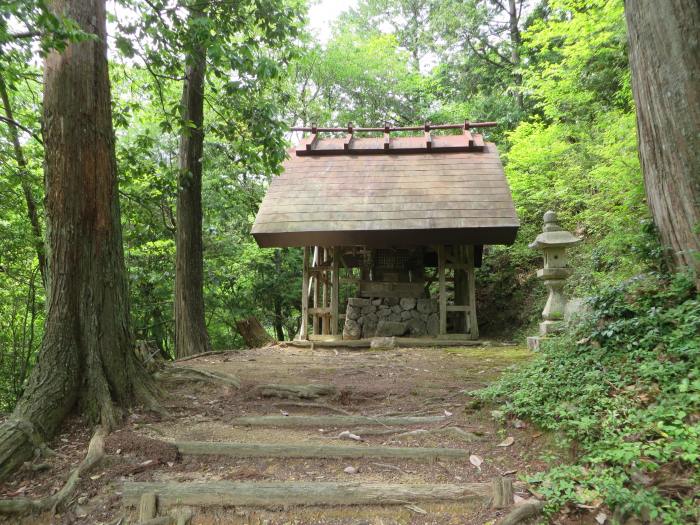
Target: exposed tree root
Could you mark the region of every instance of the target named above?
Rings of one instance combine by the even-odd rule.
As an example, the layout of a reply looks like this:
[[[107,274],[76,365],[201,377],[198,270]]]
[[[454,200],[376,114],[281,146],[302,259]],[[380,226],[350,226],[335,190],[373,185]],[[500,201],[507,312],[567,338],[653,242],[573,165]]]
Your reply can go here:
[[[518,525],[524,521],[539,515],[544,507],[544,503],[540,501],[535,502],[528,502],[516,507],[500,521],[498,525]]]
[[[236,377],[223,373],[187,367],[169,365],[154,374],[154,378],[161,381],[184,382],[192,381],[197,382],[215,383],[234,388],[240,388],[240,381]]]
[[[337,389],[332,385],[316,384],[300,385],[278,384],[257,385],[251,392],[251,396],[266,398],[275,397],[283,399],[315,399],[322,396],[333,396],[337,395]]]
[[[104,458],[104,440],[106,433],[103,427],[98,427],[89,444],[86,456],[76,469],[71,472],[65,485],[56,493],[50,496],[38,499],[22,498],[17,498],[6,500],[0,500],[0,513],[11,514],[17,514],[40,513],[54,509],[62,505],[72,494],[77,487],[81,476]]]
[[[180,363],[196,359],[202,357],[213,355],[221,355],[227,353],[224,351],[218,351],[208,351],[176,359],[172,362],[176,363]]]

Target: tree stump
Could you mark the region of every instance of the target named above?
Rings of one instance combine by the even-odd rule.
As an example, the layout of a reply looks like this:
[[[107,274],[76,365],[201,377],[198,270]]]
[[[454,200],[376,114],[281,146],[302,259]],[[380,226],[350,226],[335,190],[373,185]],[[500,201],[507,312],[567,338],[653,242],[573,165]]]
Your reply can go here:
[[[155,492],[147,492],[142,494],[139,504],[139,522],[145,522],[153,518],[156,516],[157,508],[157,498]]]
[[[492,507],[498,509],[504,508],[508,507],[514,503],[513,487],[513,483],[510,478],[502,477],[494,479],[492,483],[493,495]]]
[[[236,322],[236,326],[239,333],[242,337],[247,347],[254,348],[261,347],[273,342],[274,340],[265,330],[256,317],[252,316]]]

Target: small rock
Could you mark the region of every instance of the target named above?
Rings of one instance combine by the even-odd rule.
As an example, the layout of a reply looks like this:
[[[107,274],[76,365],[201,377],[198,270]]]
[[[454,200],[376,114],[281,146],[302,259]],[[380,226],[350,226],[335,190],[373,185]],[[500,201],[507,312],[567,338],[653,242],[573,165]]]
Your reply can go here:
[[[374,349],[380,349],[378,348],[384,349],[395,348],[396,344],[395,337],[376,337],[371,340],[370,347]]]
[[[378,318],[386,318],[392,314],[392,311],[387,307],[386,309],[382,309],[378,310],[377,315]]]
[[[346,319],[355,320],[359,318],[361,311],[361,309],[359,308],[348,306],[346,312]]]
[[[483,459],[480,456],[472,454],[469,458],[470,463],[476,467],[480,472],[481,470],[481,464],[483,463]]]
[[[415,308],[416,308],[416,299],[414,298],[405,297],[400,299],[400,305],[401,309],[406,310],[411,310]]]
[[[86,496],[80,496],[77,501],[79,505],[84,505],[87,503],[88,499],[88,497]]]
[[[347,317],[344,324],[343,333],[343,339],[349,339],[353,340],[355,339],[359,339],[361,335],[361,328],[359,324],[354,320]]]
[[[426,324],[426,330],[428,335],[433,336],[437,336],[439,332],[439,316],[433,312],[428,318]]]
[[[376,306],[381,305],[382,303],[382,299],[378,298],[380,299],[376,299],[372,300],[372,304]]]
[[[433,313],[437,311],[437,304],[434,299],[424,298],[419,298],[416,305],[418,312],[425,314],[429,314]]]
[[[380,337],[385,336],[400,336],[404,334],[408,328],[406,323],[384,320],[378,322],[376,332],[376,336]]]
[[[413,336],[421,336],[426,334],[426,324],[422,319],[411,318],[407,323],[408,332]],[[407,313],[406,311],[402,313]]]
[[[513,437],[511,436],[507,437],[507,438],[497,445],[495,446],[500,447],[507,447],[511,446],[514,442],[515,441]]]
[[[356,474],[358,473],[358,469],[352,466],[349,466],[344,469],[344,471],[345,473],[350,474]]]
[[[363,441],[363,439],[358,435],[354,434],[349,431],[342,431],[338,436],[338,438],[343,439],[345,439],[357,441]]]

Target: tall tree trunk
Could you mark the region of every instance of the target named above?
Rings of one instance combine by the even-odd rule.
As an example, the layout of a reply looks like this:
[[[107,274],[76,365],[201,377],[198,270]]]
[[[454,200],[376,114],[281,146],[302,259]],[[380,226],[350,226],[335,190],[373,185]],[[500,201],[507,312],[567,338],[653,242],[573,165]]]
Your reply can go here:
[[[180,358],[211,350],[205,322],[203,288],[202,202],[202,195],[203,115],[206,51],[202,45],[195,43],[186,58],[186,78],[184,82],[181,111],[183,124],[180,142],[177,206],[175,298],[175,342],[176,356]],[[194,10],[189,17],[203,16]]]
[[[520,49],[522,42],[521,34],[518,25],[520,12],[517,0],[509,0],[508,6],[509,26],[509,31],[511,43],[511,60],[513,71],[513,77],[517,92],[515,94],[517,103],[519,108],[523,110],[522,75],[519,70],[521,64],[520,53]]]
[[[38,214],[36,202],[33,195],[29,178],[29,173],[27,165],[19,139],[18,129],[14,119],[6,84],[2,76],[0,76],[0,99],[3,105],[8,127],[10,138],[13,145],[15,158],[18,168],[18,172],[20,179],[20,183],[24,196],[27,208],[27,215],[32,229],[33,239],[43,285],[46,287],[46,261],[41,223]]]
[[[629,51],[633,92],[637,108],[638,143],[648,202],[663,244],[671,250],[673,265],[678,269],[689,267],[696,271],[696,282],[700,288],[700,184],[700,65],[700,42],[698,35],[700,16],[697,0],[627,0],[625,8],[629,34]]]
[[[121,408],[139,401],[154,403],[152,384],[134,354],[130,329],[127,284],[123,254],[106,50],[105,0],[56,0],[52,6],[56,12],[75,20],[83,30],[96,35],[98,39],[70,45],[62,53],[52,52],[46,57],[44,75],[44,127],[49,288],[45,331],[37,361],[24,392],[10,418],[0,426],[0,477],[5,476],[30,457],[40,442],[54,434],[64,417],[77,406],[89,420],[111,427],[117,423]]]

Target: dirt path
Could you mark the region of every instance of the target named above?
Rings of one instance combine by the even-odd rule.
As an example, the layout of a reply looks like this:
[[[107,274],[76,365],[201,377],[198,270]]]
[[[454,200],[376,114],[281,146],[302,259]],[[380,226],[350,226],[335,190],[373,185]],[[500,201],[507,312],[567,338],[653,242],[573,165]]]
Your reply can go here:
[[[208,383],[169,383],[166,405],[172,417],[163,420],[148,414],[133,413],[126,427],[108,437],[106,451],[111,455],[91,478],[84,481],[73,505],[58,521],[81,523],[108,523],[124,513],[129,523],[137,523],[137,509],[128,505],[130,482],[209,482],[234,487],[241,495],[247,481],[271,493],[264,508],[207,506],[197,509],[192,523],[288,524],[326,523],[409,524],[488,523],[506,512],[490,508],[487,500],[464,498],[454,501],[396,501],[367,505],[318,505],[296,506],[274,494],[280,482],[292,482],[298,487],[335,487],[339,482],[347,493],[349,483],[372,488],[396,485],[442,488],[482,483],[504,476],[514,478],[545,468],[542,457],[546,450],[545,438],[519,422],[494,420],[490,410],[480,409],[465,392],[485,386],[507,368],[528,359],[529,351],[520,347],[477,347],[458,349],[402,349],[384,350],[306,349],[278,346],[206,356],[180,364],[200,370],[234,375],[242,380],[240,389]],[[180,454],[172,442],[213,442],[245,444],[243,456],[263,455],[273,450],[304,456],[310,450],[357,457],[240,457]],[[0,488],[6,496],[25,484],[25,495],[36,496],[51,490],[57,483],[51,476],[68,470],[58,459],[48,473],[22,474]],[[312,399],[283,399],[261,396],[259,386],[272,383],[291,385],[331,385],[335,392]],[[392,457],[383,447],[451,449],[438,457],[420,458]],[[64,461],[79,455],[87,437],[83,431],[77,438],[68,432],[53,444],[60,450],[70,443],[74,450]],[[238,418],[256,416],[279,416],[282,422],[251,424]],[[302,417],[324,416],[323,425],[307,419],[302,426],[289,427]],[[394,423],[403,416],[424,418],[415,423]],[[340,432],[351,432],[362,440],[339,438]],[[348,416],[368,416],[365,420],[346,424]],[[472,455],[484,460],[478,469],[469,461]],[[530,497],[527,492],[516,493],[516,499]],[[511,446],[497,446],[512,437]]]

